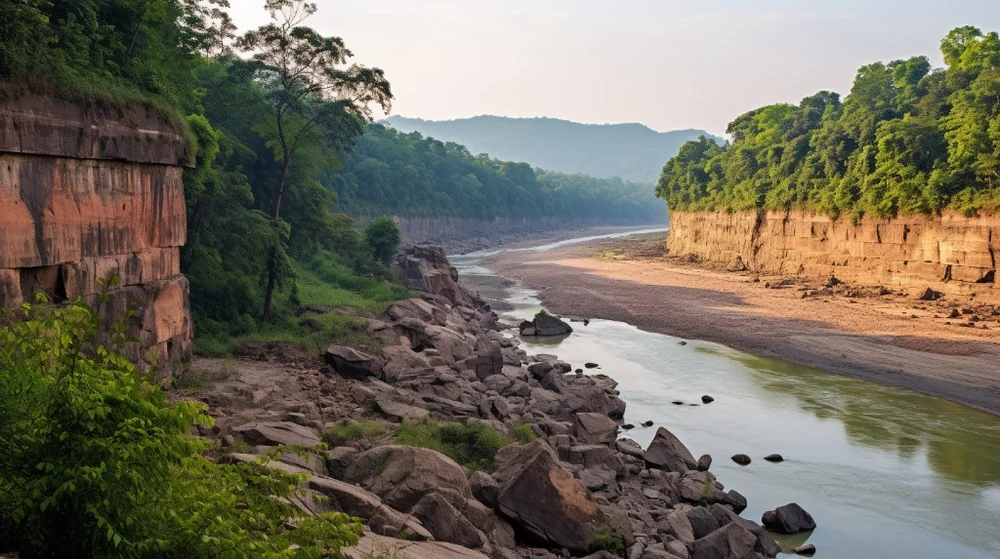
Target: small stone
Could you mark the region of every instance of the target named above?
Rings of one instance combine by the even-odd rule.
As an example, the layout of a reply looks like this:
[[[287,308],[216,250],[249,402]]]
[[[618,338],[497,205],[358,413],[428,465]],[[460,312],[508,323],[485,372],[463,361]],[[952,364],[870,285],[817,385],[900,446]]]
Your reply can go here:
[[[586,363],[585,366],[585,368],[590,369],[594,369],[599,368],[599,364],[595,363]]]
[[[681,406],[685,404],[684,403],[683,401],[676,400],[678,401],[672,401],[673,405]]]
[[[779,463],[784,461],[784,457],[779,454],[770,454],[764,458],[766,461],[774,463]]]
[[[631,424],[624,424],[620,427],[624,430],[630,430],[635,428],[635,425]]]
[[[679,344],[679,345],[684,346],[688,345],[688,342],[684,341],[680,341]]]
[[[744,454],[739,454],[732,456],[732,460],[736,463],[742,466],[746,466],[751,463],[751,459],[748,455]]]
[[[654,424],[654,422],[650,420],[650,421],[643,422],[641,425],[644,427],[652,427]]]
[[[709,471],[712,463],[712,457],[707,454],[700,457],[697,464],[697,470],[702,471]]]
[[[794,553],[798,555],[810,557],[814,556],[816,552],[816,547],[812,544],[807,544],[794,548]]]
[[[714,402],[716,400],[711,396],[707,395],[703,395],[701,399],[704,404],[709,404]]]

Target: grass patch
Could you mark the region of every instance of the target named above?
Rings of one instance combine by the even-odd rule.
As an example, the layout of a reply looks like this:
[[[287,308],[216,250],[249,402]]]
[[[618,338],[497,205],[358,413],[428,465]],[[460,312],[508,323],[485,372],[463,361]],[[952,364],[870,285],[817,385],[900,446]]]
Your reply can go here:
[[[397,432],[394,442],[401,445],[426,448],[438,451],[451,458],[469,471],[485,470],[490,468],[498,451],[513,443],[510,437],[486,424],[474,422],[464,423],[441,423],[433,421],[424,421],[420,423],[404,423]]]
[[[521,444],[527,444],[533,441],[537,438],[530,425],[523,423],[516,423],[512,429],[512,435],[517,442]]]
[[[535,318],[542,317],[547,317],[551,318],[558,319],[558,317],[543,307],[537,314],[536,312]]]
[[[343,445],[347,443],[360,440],[376,438],[385,434],[385,430],[383,426],[375,422],[368,420],[352,420],[348,419],[340,422],[322,432],[321,437],[331,448]]]
[[[329,254],[320,253],[309,260],[292,264],[298,277],[293,288],[289,287],[276,293],[272,324],[262,327],[254,321],[241,327],[236,335],[224,324],[214,324],[207,320],[200,321],[202,333],[192,342],[195,355],[218,358],[231,357],[236,347],[247,342],[271,342],[295,344],[311,355],[319,355],[330,345],[344,345],[379,356],[386,343],[367,332],[367,322],[356,317],[335,313],[300,313],[303,306],[346,307],[356,309],[359,315],[374,315],[384,312],[392,302],[411,297],[412,293],[405,287],[372,277],[360,276],[336,262]]]

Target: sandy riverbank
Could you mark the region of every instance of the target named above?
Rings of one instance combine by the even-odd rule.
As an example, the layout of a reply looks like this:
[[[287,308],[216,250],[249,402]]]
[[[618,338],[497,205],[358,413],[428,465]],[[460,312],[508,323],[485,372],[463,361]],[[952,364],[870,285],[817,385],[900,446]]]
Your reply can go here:
[[[775,289],[781,278],[754,278],[751,274],[717,271],[662,257],[657,250],[659,243],[644,239],[594,241],[541,252],[504,252],[488,259],[484,266],[503,276],[521,279],[526,287],[537,290],[546,306],[560,315],[619,320],[647,330],[685,338],[717,342],[743,351],[938,396],[1000,415],[1000,319],[995,310],[967,300],[922,301],[898,293],[884,294],[851,286],[837,286],[832,293],[823,289],[824,279],[799,280]],[[955,309],[960,317],[950,316]]]

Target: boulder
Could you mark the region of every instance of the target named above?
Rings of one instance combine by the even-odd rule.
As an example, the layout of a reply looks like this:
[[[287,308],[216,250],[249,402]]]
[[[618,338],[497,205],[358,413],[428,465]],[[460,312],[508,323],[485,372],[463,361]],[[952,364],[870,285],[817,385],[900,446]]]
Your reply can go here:
[[[749,531],[735,523],[731,523],[694,542],[691,546],[691,559],[744,559],[753,553],[757,537]]]
[[[525,321],[520,324],[519,329],[522,335],[529,336],[554,337],[567,335],[573,332],[572,327],[567,323],[559,318],[546,313],[538,313],[532,321]]]
[[[405,421],[413,423],[419,422],[428,416],[430,412],[426,409],[420,408],[401,402],[394,400],[390,395],[378,395],[375,399],[375,403],[377,407],[386,417],[399,422]]]
[[[747,270],[747,267],[740,255],[736,255],[729,263],[726,268],[727,271],[732,272],[742,272]]]
[[[483,546],[487,543],[485,535],[479,530],[440,494],[436,493],[426,494],[411,511],[436,540],[453,543],[471,548],[478,548]]]
[[[290,422],[256,422],[247,424],[234,428],[233,432],[251,446],[290,446],[312,448],[320,445],[321,441],[314,431],[306,427]]]
[[[725,502],[727,497],[716,480],[715,476],[708,472],[692,471],[687,471],[681,478],[678,483],[678,487],[681,498],[688,502],[693,503],[708,504]]]
[[[363,380],[369,377],[381,378],[383,369],[386,364],[384,360],[345,346],[329,346],[323,360],[340,376],[352,379]]]
[[[726,495],[724,503],[732,507],[736,514],[740,514],[747,508],[748,504],[747,499],[741,494],[735,490],[730,490]]]
[[[697,463],[697,470],[702,471],[709,471],[712,463],[712,457],[706,454],[700,457]]]
[[[463,469],[448,457],[429,449],[395,445],[386,445],[358,454],[344,473],[344,480],[351,483],[357,483],[379,496],[388,504],[398,510],[408,511],[427,494],[446,488],[464,497],[471,497],[472,493]]]
[[[489,475],[478,470],[469,477],[469,482],[472,493],[478,501],[491,508],[495,507],[499,492],[499,484]]]
[[[574,418],[575,435],[580,442],[587,444],[608,444],[612,443],[616,440],[618,429],[618,425],[606,415],[595,413],[577,413]]]
[[[365,520],[373,531],[380,534],[389,535],[397,534],[407,529],[415,536],[425,540],[432,539],[432,533],[427,530],[418,521],[387,506],[375,495],[359,487],[340,481],[323,477],[312,477],[308,483],[309,489],[327,498],[322,504],[323,512],[337,511]]]
[[[769,462],[776,463],[784,462],[783,461],[785,460],[782,455],[778,454],[770,454],[763,459]]]
[[[452,305],[462,305],[474,308],[481,306],[481,302],[460,285],[457,270],[449,263],[441,246],[425,245],[403,245],[400,250],[395,267],[401,282],[409,288],[444,298]]]
[[[686,516],[690,524],[695,540],[703,538],[722,527],[723,525],[710,509],[703,507],[693,507],[687,511]]]
[[[775,532],[786,534],[795,534],[812,530],[816,528],[816,523],[809,513],[796,503],[793,503],[779,507],[774,510],[765,512],[762,517],[762,522],[765,527]]]
[[[584,486],[560,465],[551,448],[542,439],[529,444],[505,449],[499,453],[495,461],[497,478],[501,483],[497,506],[499,511],[517,527],[552,546],[565,548],[574,553],[585,553],[593,548],[598,532],[610,527],[609,521],[593,500]]]
[[[660,427],[644,454],[644,459],[648,467],[675,472],[682,473],[696,468],[698,463],[684,444],[666,428]]]
[[[704,404],[709,404],[714,402],[716,400],[711,396],[707,395],[703,395],[701,399]]]

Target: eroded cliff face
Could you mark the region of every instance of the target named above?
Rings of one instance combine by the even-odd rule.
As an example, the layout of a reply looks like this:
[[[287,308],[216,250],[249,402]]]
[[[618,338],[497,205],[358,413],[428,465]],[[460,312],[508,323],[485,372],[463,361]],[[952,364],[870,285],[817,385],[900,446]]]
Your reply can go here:
[[[773,212],[721,212],[672,212],[668,244],[671,255],[695,255],[701,260],[729,265],[735,263],[738,256],[748,269],[765,273],[800,275],[833,275],[840,279],[861,284],[881,285],[924,290],[929,287],[944,293],[972,295],[991,301],[1000,299],[996,287],[996,256],[1000,250],[1000,216],[968,218],[951,213],[936,217],[906,216],[893,219],[865,218],[855,225],[847,218],[835,221],[826,216],[803,211]]]
[[[40,291],[58,301],[83,296],[97,308],[98,279],[118,276],[122,283],[108,293],[110,300],[98,308],[102,317],[113,322],[133,304],[138,315],[130,320],[129,335],[141,340],[123,348],[127,356],[145,368],[155,366],[159,377],[175,374],[190,355],[191,324],[187,281],[180,273],[180,248],[186,240],[186,215],[182,177],[191,157],[185,142],[161,117],[145,109],[114,110],[81,107],[35,96],[22,96],[0,102],[0,304],[9,307],[31,300]]]

